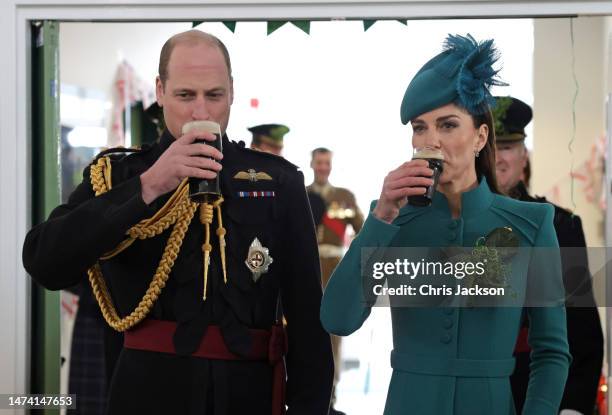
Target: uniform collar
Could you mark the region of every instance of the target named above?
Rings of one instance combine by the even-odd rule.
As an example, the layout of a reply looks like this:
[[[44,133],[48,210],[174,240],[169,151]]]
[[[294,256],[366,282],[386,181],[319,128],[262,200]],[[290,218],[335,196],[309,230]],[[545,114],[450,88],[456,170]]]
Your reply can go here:
[[[170,130],[164,129],[159,139],[159,145],[162,153],[163,152],[175,141],[175,139],[169,131]]]
[[[315,182],[312,183],[310,187],[311,187],[312,191],[313,191],[323,197],[327,197],[333,188],[333,187],[328,181],[323,185],[318,184]]]

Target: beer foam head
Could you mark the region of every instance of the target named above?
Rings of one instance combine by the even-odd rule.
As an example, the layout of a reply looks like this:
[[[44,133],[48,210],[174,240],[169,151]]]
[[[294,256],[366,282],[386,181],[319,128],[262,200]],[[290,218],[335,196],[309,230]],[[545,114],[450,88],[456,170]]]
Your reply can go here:
[[[444,156],[440,150],[429,148],[420,148],[415,151],[413,158],[416,159],[435,159],[444,160]]]
[[[182,134],[185,134],[191,131],[200,131],[209,132],[221,136],[220,129],[220,125],[213,121],[201,120],[196,121],[192,121],[187,123],[183,125],[182,130]]]

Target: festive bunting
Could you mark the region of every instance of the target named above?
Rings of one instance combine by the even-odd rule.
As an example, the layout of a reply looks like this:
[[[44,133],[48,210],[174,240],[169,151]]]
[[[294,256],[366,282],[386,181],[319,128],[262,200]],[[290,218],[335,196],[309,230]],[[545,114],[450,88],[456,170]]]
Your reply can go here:
[[[269,21],[267,24],[267,34],[269,35],[287,23],[287,21]]]
[[[235,33],[236,23],[236,21],[224,21],[223,24],[233,33]]]
[[[601,136],[591,147],[589,158],[576,168],[572,169],[569,173],[554,184],[544,195],[551,202],[561,206],[568,206],[562,199],[561,192],[561,188],[567,186],[567,182],[575,180],[581,185],[581,190],[585,199],[589,204],[593,204],[605,211],[606,207],[605,198],[605,183],[603,171],[603,167],[605,162],[606,146],[605,136]]]
[[[267,22],[267,34],[270,35],[271,34],[287,23],[291,23],[292,24],[307,34],[310,34],[310,30],[311,20],[274,20]],[[222,23],[233,33],[235,33],[237,22],[235,21],[223,21]],[[363,20],[364,31],[367,31],[372,25],[379,20]],[[204,20],[192,21],[192,29],[199,25],[205,22]],[[407,25],[407,20],[395,20],[403,25]]]
[[[376,20],[363,20],[363,23],[364,31],[367,31],[372,25],[376,23]]]
[[[155,100],[155,91],[154,87],[143,80],[136,74],[132,66],[124,60],[118,65],[113,83],[112,96],[111,119],[111,126],[109,131],[108,144],[109,147],[114,147],[126,144],[125,140],[123,120],[123,112],[137,101],[141,101],[144,108],[148,108]]]
[[[307,20],[299,20],[295,21],[291,21],[292,24],[300,29],[307,34],[309,34],[310,28],[310,24],[311,22]]]

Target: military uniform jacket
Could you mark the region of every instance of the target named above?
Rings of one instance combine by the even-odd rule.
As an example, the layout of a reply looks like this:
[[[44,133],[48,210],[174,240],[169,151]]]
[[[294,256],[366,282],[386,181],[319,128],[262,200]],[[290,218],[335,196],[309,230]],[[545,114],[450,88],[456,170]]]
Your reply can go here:
[[[342,219],[345,225],[351,224],[356,234],[360,231],[363,224],[363,216],[356,202],[355,197],[352,192],[345,188],[337,187],[327,184],[323,192],[317,192],[317,186],[313,183],[307,187],[309,192],[317,193],[322,197],[328,210],[331,204],[335,202],[339,208],[348,209],[352,210],[353,214],[352,216]],[[341,247],[344,246],[344,235],[340,236],[328,227],[323,220],[318,230],[318,244],[328,244]]]
[[[269,329],[277,317],[277,297],[281,293],[283,313],[288,323],[287,402],[289,415],[327,415],[331,390],[333,367],[329,335],[322,329],[318,314],[321,298],[320,274],[315,233],[301,173],[291,164],[278,157],[246,149],[224,137],[220,182],[225,201],[222,206],[223,224],[227,230],[227,284],[223,283],[215,220],[211,226],[212,252],[206,301],[202,301],[204,228],[196,214],[190,224],[166,285],[148,317],[178,322],[174,342],[177,355],[127,349],[122,350],[111,385],[109,408],[111,414],[209,414],[222,415],[271,413],[272,368],[267,362],[210,360],[191,356],[209,324],[218,324],[229,350],[243,356],[251,349],[247,328]],[[168,193],[147,206],[142,200],[139,176],[151,166],[175,139],[166,131],[154,145],[144,151],[115,159],[112,163],[112,190],[94,198],[87,167],[82,182],[72,194],[67,204],[57,207],[45,222],[34,227],[27,235],[23,250],[23,264],[34,279],[48,289],[56,290],[73,285],[85,277],[85,271],[123,240],[128,229],[140,221],[153,215],[170,198]],[[146,291],[160,259],[171,229],[157,237],[136,241],[121,254],[99,263],[121,317],[132,311]],[[268,249],[273,262],[256,283],[245,263],[249,247],[256,237]],[[255,181],[233,178],[249,169],[267,173],[272,179]],[[273,197],[239,197],[240,193],[254,191],[275,192]]]
[[[580,217],[554,204],[554,225],[560,248],[572,248],[561,251],[561,256],[564,285],[568,296],[567,303],[567,328],[570,351],[573,358],[560,408],[576,410],[584,414],[590,414],[594,408],[598,385],[602,369],[603,353],[603,335],[599,316],[593,296],[591,278],[589,270],[585,238]],[[517,353],[517,366],[512,381],[516,406],[522,406],[527,388],[530,361],[529,353]],[[545,198],[530,196],[521,181],[510,195],[514,198],[529,202],[548,203]]]
[[[514,409],[509,379],[514,367],[513,350],[519,330],[522,309],[518,307],[392,307],[393,345],[391,364],[393,370],[384,415],[467,415],[514,414]],[[458,219],[452,218],[446,199],[441,193],[435,193],[431,207],[422,208],[406,205],[391,225],[381,221],[371,214],[333,275],[324,293],[321,312],[323,326],[332,334],[347,335],[358,329],[369,315],[371,305],[362,289],[361,273],[362,247],[425,247],[474,246],[477,239],[496,228],[510,226],[519,238],[521,247],[539,246],[556,248],[557,244],[552,222],[553,208],[549,205],[521,202],[492,193],[483,177],[478,187],[462,195],[462,212]],[[531,327],[529,338],[533,348],[532,374],[523,415],[557,415],[571,357],[567,349],[565,308],[556,301],[557,306],[525,308]],[[547,280],[562,291],[559,254],[554,261],[534,255],[521,262],[513,260],[511,281],[519,297],[523,296],[527,279]]]

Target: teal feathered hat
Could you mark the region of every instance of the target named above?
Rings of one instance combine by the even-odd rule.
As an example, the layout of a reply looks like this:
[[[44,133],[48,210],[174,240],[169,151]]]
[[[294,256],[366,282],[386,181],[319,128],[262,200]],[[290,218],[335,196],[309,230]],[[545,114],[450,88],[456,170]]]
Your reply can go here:
[[[478,42],[471,35],[463,36],[449,34],[445,41],[442,52],[430,60],[422,67],[409,84],[403,98],[400,111],[402,124],[406,124],[412,119],[420,115],[450,103],[455,103],[464,108],[471,114],[475,115],[482,112],[485,103],[492,107],[496,103],[488,89],[494,85],[508,85],[495,78],[500,70],[492,68],[499,58],[499,54],[495,47],[492,39]]]

